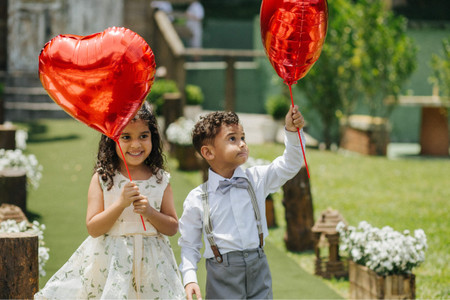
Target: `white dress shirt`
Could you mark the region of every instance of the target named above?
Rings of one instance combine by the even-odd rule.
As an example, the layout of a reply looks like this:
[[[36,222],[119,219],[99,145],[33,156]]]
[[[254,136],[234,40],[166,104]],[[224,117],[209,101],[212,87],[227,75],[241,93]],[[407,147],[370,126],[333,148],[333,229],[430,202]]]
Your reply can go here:
[[[210,213],[214,238],[221,254],[232,251],[259,248],[259,239],[254,210],[247,189],[233,187],[224,195],[219,188],[219,181],[226,179],[209,169],[208,189]],[[244,170],[239,166],[235,171],[232,177],[243,177],[248,179],[254,188],[261,216],[264,238],[268,235],[267,221],[265,215],[265,200],[268,195],[275,192],[298,173],[303,161],[302,151],[297,132],[290,132],[285,130],[285,150],[282,156],[278,157],[269,165],[251,167]],[[184,284],[197,281],[196,271],[198,262],[201,258],[200,250],[202,246],[202,232],[204,237],[205,249],[203,256],[211,259],[214,255],[204,233],[203,224],[202,187],[198,186],[189,193],[183,205],[183,213],[179,221],[179,229],[181,236],[178,243],[181,248],[181,259],[180,270],[182,274]],[[306,140],[301,130],[302,141]]]

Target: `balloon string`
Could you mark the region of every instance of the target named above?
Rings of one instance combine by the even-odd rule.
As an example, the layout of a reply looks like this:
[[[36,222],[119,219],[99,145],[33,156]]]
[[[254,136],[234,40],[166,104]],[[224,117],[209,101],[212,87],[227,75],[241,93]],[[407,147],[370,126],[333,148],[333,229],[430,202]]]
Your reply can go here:
[[[303,157],[305,165],[307,172],[308,178],[310,178],[309,170],[308,167],[305,154],[304,148],[301,135],[300,133],[300,129],[298,127],[297,129],[298,135],[300,142],[303,155]],[[292,107],[294,107],[294,103],[292,91],[291,84],[288,84],[289,89],[290,93]]]
[[[132,180],[127,163],[126,162],[122,149],[119,142],[117,141],[116,140],[117,145],[118,145],[125,164],[126,168],[130,181],[131,183],[132,181]],[[146,228],[143,217],[141,214],[140,216],[144,230],[145,232],[146,230]]]

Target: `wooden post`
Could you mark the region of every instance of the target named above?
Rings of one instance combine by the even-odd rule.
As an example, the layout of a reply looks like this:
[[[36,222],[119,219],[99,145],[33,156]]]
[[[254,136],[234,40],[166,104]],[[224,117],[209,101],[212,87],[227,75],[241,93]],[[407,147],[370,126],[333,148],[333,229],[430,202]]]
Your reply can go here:
[[[14,150],[16,147],[15,137],[16,131],[16,127],[12,125],[8,126],[4,125],[0,125],[0,148],[8,150]],[[0,98],[2,97],[0,94]]]
[[[302,167],[299,173],[294,178],[290,180],[283,186],[284,196],[283,203],[285,207],[285,213],[287,228],[285,239],[285,243],[288,250],[293,251],[297,251],[314,250],[314,241],[311,229],[314,225],[314,221],[312,199],[309,179],[305,167]]]
[[[235,93],[235,74],[234,67],[236,59],[237,58],[229,56],[225,58],[227,64],[226,71],[225,95],[225,110],[228,111],[235,111]]]
[[[0,233],[0,299],[32,299],[34,295],[39,289],[38,239],[38,235],[33,235],[23,232],[18,233]]]
[[[19,207],[26,214],[26,200],[27,196],[26,183],[27,185],[26,171],[22,169],[6,169],[0,172],[0,204],[5,203],[13,204]]]

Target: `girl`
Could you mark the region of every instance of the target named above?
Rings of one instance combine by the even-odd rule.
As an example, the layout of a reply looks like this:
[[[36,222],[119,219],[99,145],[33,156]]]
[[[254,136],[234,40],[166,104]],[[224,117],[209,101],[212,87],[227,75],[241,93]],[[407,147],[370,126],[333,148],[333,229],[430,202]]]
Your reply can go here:
[[[146,101],[135,117],[124,129],[119,141],[128,166],[132,181],[127,176],[127,170],[119,148],[115,141],[103,135],[100,141],[95,173],[92,178],[88,193],[88,204],[86,222],[89,236],[60,270],[51,278],[43,289],[35,295],[35,299],[47,298],[58,299],[80,298],[123,299],[133,298],[148,299],[162,298],[167,299],[181,299],[185,297],[174,255],[166,235],[174,235],[178,228],[178,221],[174,206],[172,189],[169,183],[169,175],[164,170],[164,158],[162,152],[161,138],[159,133],[155,116],[151,114],[149,106]],[[140,215],[144,218],[146,230],[144,230]]]

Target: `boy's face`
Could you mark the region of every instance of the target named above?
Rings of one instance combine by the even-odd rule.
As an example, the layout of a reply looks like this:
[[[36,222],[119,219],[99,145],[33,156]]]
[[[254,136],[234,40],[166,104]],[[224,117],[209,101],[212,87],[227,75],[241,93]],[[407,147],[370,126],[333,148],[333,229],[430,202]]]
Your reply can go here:
[[[225,169],[234,169],[246,162],[248,158],[249,152],[245,139],[245,133],[241,124],[234,125],[223,125],[214,140],[214,145],[212,145],[211,150],[213,156],[214,164],[216,164],[218,168]]]

